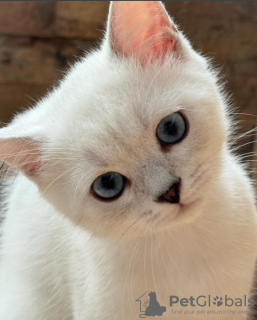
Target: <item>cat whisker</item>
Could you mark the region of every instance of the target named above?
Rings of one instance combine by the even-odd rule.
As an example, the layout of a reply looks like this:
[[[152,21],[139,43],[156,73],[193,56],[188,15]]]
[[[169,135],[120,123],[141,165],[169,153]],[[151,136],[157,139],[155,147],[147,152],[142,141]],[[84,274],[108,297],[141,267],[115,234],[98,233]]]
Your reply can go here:
[[[154,288],[156,293],[157,292],[158,292],[157,284],[156,279],[154,267],[154,263],[153,248],[155,243],[154,239],[155,237],[153,232],[153,228],[151,231],[151,267],[153,282]]]
[[[234,139],[233,141],[231,138],[230,142],[237,142],[237,141],[246,137],[252,134],[255,135],[256,131],[257,131],[257,127],[255,127],[251,129],[244,133],[240,134],[237,135]]]
[[[108,253],[109,252],[105,252],[104,254],[97,262],[89,271],[87,275],[87,278],[89,278],[85,288],[84,293],[82,297],[81,306],[83,306],[83,303],[86,295],[87,289],[88,288],[91,281],[93,279],[94,273],[94,271],[95,273],[97,266],[98,268],[102,261],[103,262]],[[120,243],[125,234],[131,227],[130,225],[122,234],[118,239],[113,250],[115,251],[116,249]],[[78,319],[80,319],[82,310],[82,307],[81,307],[79,312],[79,316]],[[127,239],[128,244],[130,240],[131,239]],[[135,224],[133,221],[133,225]],[[142,233],[143,229],[141,232]]]
[[[156,225],[155,235],[157,239],[157,240],[155,243],[155,254],[157,261],[159,261],[158,267],[159,266],[161,266],[165,271],[167,275],[167,268],[163,258],[163,252],[161,249],[160,240],[160,236],[158,231],[157,230],[158,225]],[[166,287],[167,291],[167,293],[170,289],[170,287],[168,283],[167,278],[165,278],[163,272],[159,271],[159,273],[162,279],[162,284]],[[156,250],[159,248],[161,250]],[[160,255],[160,260],[159,257],[159,253]],[[170,284],[171,285],[172,281]],[[177,289],[176,287],[175,289]]]
[[[144,233],[147,223],[146,224],[144,229],[142,228],[140,235],[138,239],[137,244],[134,249],[132,256],[131,262],[128,270],[131,270],[130,275],[130,284],[131,300],[132,309],[131,307],[132,313],[136,314],[135,315],[135,319],[137,315],[137,314],[134,303],[133,303],[134,301],[132,300],[133,294],[133,276],[135,263],[137,260],[137,255],[139,247],[140,247],[141,241],[144,235]]]
[[[252,141],[245,143],[237,147],[231,148],[231,151],[234,152],[235,152],[248,145],[254,144],[256,141]]]
[[[251,116],[257,118],[257,115],[247,113],[239,112],[229,112],[230,115],[242,115]]]

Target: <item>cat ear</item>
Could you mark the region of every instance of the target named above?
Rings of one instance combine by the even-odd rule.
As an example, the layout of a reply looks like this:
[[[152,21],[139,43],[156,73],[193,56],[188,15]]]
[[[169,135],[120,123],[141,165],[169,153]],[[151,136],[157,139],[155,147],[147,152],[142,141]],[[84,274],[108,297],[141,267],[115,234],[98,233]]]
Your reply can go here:
[[[39,147],[40,143],[32,138],[26,136],[22,137],[15,136],[13,130],[9,130],[7,127],[0,130],[0,160],[6,163],[12,167],[22,171],[28,176],[34,179],[38,174],[42,166],[41,155],[40,148]]]
[[[110,43],[112,48],[116,54],[128,57],[133,56],[138,59],[143,64],[150,60],[159,60],[164,58],[169,53],[173,52],[176,48],[177,34],[178,33],[163,5],[160,1],[112,1],[110,8],[108,27],[108,34]]]

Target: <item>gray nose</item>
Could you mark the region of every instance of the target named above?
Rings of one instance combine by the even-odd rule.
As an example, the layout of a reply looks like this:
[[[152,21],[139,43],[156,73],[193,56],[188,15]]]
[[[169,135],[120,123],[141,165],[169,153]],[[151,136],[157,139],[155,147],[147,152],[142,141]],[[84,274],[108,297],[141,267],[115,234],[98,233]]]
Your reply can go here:
[[[180,189],[181,179],[178,179],[178,180],[172,183],[168,190],[164,192],[160,197],[159,195],[158,202],[162,202],[166,201],[172,203],[179,203],[180,201]]]

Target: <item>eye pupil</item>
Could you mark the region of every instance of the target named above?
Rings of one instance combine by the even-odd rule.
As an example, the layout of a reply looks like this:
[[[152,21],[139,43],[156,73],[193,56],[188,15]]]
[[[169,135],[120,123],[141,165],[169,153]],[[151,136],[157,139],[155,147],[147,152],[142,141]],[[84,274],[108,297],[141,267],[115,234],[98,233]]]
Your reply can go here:
[[[164,144],[174,144],[180,141],[184,138],[186,131],[186,123],[185,119],[181,113],[180,112],[176,112],[170,115],[169,115],[163,119],[161,121],[157,127],[156,131],[156,135],[159,141]]]
[[[170,121],[164,124],[164,134],[169,135],[173,135],[177,134],[177,129],[175,125],[173,124],[175,123]]]
[[[110,176],[107,175],[102,177],[102,184],[104,188],[109,189],[114,189],[115,187],[115,180],[113,174],[108,175]]]
[[[93,183],[91,188],[95,195],[102,199],[112,199],[117,197],[120,196],[125,186],[126,179],[124,176],[117,172],[108,172],[98,177]]]

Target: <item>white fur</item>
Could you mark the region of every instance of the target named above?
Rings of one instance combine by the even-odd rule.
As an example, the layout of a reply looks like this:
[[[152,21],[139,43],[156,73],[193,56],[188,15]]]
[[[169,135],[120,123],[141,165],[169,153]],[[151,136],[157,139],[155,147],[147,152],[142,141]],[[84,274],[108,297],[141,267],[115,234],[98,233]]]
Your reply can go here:
[[[230,131],[225,98],[220,92],[216,77],[205,59],[196,53],[180,32],[178,36],[181,43],[181,60],[176,54],[172,54],[164,60],[142,66],[133,58],[119,58],[109,49],[108,34],[100,50],[93,52],[76,64],[57,88],[32,109],[21,114],[7,127],[0,130],[0,135],[6,150],[10,139],[26,137],[38,142],[43,161],[42,169],[38,175],[29,178],[21,172],[9,190],[7,214],[4,222],[0,268],[0,320],[94,319],[123,320],[139,319],[139,312],[137,298],[146,291],[155,290],[160,303],[168,308],[160,319],[182,319],[170,315],[169,296],[227,295],[235,298],[250,294],[257,251],[257,225],[253,191],[245,172],[229,150],[227,141]],[[190,123],[187,137],[164,153],[155,136],[156,126],[165,116],[179,110],[184,113]],[[109,171],[119,171],[131,181],[121,197],[111,202],[100,201],[91,195],[90,187],[96,176]],[[182,178],[181,205],[157,203],[153,199],[168,187],[174,174]],[[230,319],[228,315],[207,316],[203,319]],[[231,319],[244,319],[243,315],[232,315]],[[200,319],[195,314],[190,319]]]

